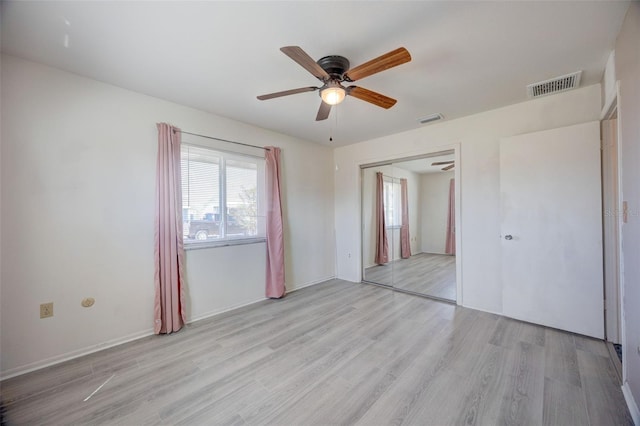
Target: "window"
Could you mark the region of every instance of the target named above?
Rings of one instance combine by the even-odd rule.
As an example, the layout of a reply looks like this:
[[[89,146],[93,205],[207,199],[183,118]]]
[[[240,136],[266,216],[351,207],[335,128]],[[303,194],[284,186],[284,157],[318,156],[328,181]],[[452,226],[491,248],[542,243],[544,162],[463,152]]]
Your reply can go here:
[[[383,191],[384,199],[385,221],[386,228],[397,227],[401,227],[401,187],[399,182],[395,182],[390,179],[385,177],[384,180]]]
[[[183,235],[185,246],[248,239],[265,238],[265,224],[263,211],[264,199],[264,160],[260,158],[217,151],[182,143],[181,156]]]

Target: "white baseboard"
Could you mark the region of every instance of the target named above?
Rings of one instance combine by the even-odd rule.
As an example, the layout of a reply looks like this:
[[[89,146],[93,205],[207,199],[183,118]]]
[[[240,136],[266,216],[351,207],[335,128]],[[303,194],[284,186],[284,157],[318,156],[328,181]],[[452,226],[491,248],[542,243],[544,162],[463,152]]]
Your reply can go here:
[[[188,324],[205,319],[206,319],[237,309],[267,300],[266,296],[262,298],[232,306],[233,307],[224,308],[220,310],[212,311],[205,313],[189,319],[187,321]],[[303,284],[303,285],[290,290],[287,290],[287,294],[308,287],[336,278],[332,275],[331,277],[325,278],[319,280],[315,280],[311,282]]]
[[[295,291],[308,287],[322,283],[331,280],[335,279],[337,277],[334,275],[312,281],[309,282],[290,290],[287,290],[287,293],[295,292]]]
[[[93,345],[70,352],[18,367],[0,372],[0,381],[14,377],[48,367],[93,353],[112,347],[116,346],[146,337],[154,334],[153,327],[152,329],[135,333],[115,339]],[[246,306],[266,300],[266,298],[259,299],[220,310],[207,313],[187,320],[188,324],[205,319]],[[312,281],[287,291],[289,293],[327,281],[335,278],[334,275],[329,277]]]
[[[264,297],[259,299],[243,303],[226,308],[218,310],[212,311],[187,319],[187,324],[189,324],[202,320],[206,319],[231,311],[260,302],[266,300]]]
[[[153,328],[148,330],[135,333],[122,337],[103,342],[73,351],[63,354],[45,359],[4,371],[0,375],[0,381],[48,367],[80,357],[106,349],[146,337],[154,334]]]
[[[512,317],[508,317],[503,313],[482,308],[477,307],[472,305],[461,304],[460,306],[482,312],[496,315],[508,318]],[[522,320],[517,319],[521,322]],[[515,319],[517,318],[512,318]]]
[[[636,403],[633,395],[629,386],[628,382],[625,382],[622,387],[622,391],[629,410],[633,420],[634,424],[640,425],[640,412]]]

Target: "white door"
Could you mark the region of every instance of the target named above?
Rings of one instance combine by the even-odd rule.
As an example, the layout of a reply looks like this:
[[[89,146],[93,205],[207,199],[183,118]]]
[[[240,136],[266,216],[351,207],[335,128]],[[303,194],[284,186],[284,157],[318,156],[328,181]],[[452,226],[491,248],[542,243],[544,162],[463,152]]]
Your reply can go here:
[[[568,127],[505,138],[500,141],[501,227],[502,249],[503,309],[506,316],[599,338],[604,336],[603,303],[603,269],[599,122],[591,122]]]

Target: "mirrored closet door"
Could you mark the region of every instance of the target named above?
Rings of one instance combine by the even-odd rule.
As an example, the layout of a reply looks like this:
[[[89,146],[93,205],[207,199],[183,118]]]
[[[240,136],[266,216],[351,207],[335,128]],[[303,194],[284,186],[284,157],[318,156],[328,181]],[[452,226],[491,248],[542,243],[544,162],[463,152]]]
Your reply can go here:
[[[363,281],[386,286],[403,291],[450,301],[456,301],[455,214],[455,201],[454,154],[452,150],[431,156],[398,161],[380,165],[363,166],[362,171],[362,201]]]

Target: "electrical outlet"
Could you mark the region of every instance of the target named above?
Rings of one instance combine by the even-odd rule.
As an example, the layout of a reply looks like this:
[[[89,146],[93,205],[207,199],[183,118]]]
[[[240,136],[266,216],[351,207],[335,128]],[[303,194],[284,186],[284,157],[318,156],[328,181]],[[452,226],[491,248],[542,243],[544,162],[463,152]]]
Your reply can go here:
[[[52,317],[53,315],[53,302],[49,302],[51,303],[44,303],[40,305],[40,319],[45,318]]]

